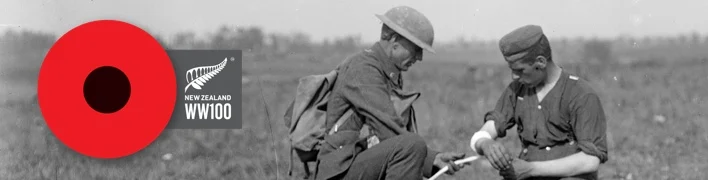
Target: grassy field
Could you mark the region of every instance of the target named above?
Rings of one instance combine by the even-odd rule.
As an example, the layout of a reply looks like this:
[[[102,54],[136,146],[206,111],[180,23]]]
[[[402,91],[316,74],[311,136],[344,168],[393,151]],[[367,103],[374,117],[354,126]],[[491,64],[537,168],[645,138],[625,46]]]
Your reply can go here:
[[[708,168],[708,157],[700,153],[704,149],[708,148],[708,135],[702,130],[708,127],[708,122],[703,114],[708,107],[708,74],[705,70],[708,66],[706,59],[683,59],[670,62],[638,62],[608,67],[574,64],[561,64],[566,69],[590,80],[601,95],[604,109],[608,117],[608,132],[611,160],[601,166],[600,175],[601,179],[699,179],[708,174],[702,170]],[[435,149],[457,151],[470,153],[468,146],[468,138],[480,127],[482,114],[493,107],[501,91],[510,80],[509,71],[502,65],[467,66],[466,64],[449,62],[439,63],[428,61],[414,67],[405,75],[406,89],[414,89],[422,92],[422,98],[415,104],[420,123],[421,134],[427,141],[429,146]],[[271,111],[282,112],[293,94],[292,90],[296,84],[295,77],[287,78],[287,74],[281,74],[286,77],[263,80],[263,92],[254,84],[244,85],[244,104],[252,104],[254,108],[250,111],[243,111],[245,120],[261,129],[267,128],[259,94],[263,93]],[[496,173],[483,161],[464,170],[455,177],[448,177],[445,179],[497,179]],[[281,62],[273,62],[280,65],[256,65],[265,68],[251,71],[275,76],[283,71],[277,66],[290,67],[301,65],[297,63],[288,66]],[[513,129],[504,142],[515,154],[520,151],[518,140]],[[279,129],[274,131],[276,137],[286,137],[278,115],[271,118]],[[327,72],[333,65],[323,65],[321,69],[308,71],[315,73]],[[287,151],[278,146],[278,151],[282,153]],[[266,153],[264,157],[271,156]]]
[[[287,133],[281,117],[293,96],[298,77],[311,74],[326,73],[336,65],[336,61],[317,62],[294,60],[243,61],[244,74],[250,81],[242,84],[242,108],[243,130],[167,130],[150,146],[132,156],[114,160],[91,159],[77,154],[59,142],[46,127],[34,98],[36,73],[35,68],[19,68],[16,73],[2,73],[0,91],[3,95],[0,100],[0,179],[299,179],[303,176],[301,166],[296,162],[293,177],[286,177],[288,158]],[[600,168],[600,179],[700,179],[708,175],[708,158],[703,151],[708,148],[708,121],[704,113],[708,108],[708,59],[676,56],[653,61],[644,61],[604,66],[563,63],[564,59],[557,59],[564,68],[589,80],[600,94],[608,120],[610,160]],[[422,97],[415,105],[421,134],[433,149],[471,153],[468,146],[469,137],[480,127],[483,113],[493,107],[502,90],[510,80],[510,73],[505,66],[487,58],[471,63],[465,59],[475,54],[451,53],[434,56],[415,66],[404,75],[405,89],[421,91]],[[499,179],[495,171],[483,160],[451,177],[446,176],[440,179]],[[518,139],[512,129],[510,135],[502,141],[516,154],[520,151]],[[3,64],[3,72],[16,69]],[[12,61],[13,56],[3,56],[3,61]],[[41,59],[41,55],[30,56]]]

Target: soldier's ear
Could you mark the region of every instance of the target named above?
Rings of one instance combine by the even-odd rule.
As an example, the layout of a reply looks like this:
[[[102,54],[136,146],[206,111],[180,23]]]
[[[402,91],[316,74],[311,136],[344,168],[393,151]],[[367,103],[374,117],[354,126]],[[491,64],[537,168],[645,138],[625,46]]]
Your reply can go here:
[[[389,41],[389,42],[391,45],[393,50],[400,50],[398,49],[403,48],[402,44],[397,40],[399,37],[400,36],[394,35]]]
[[[398,42],[392,42],[392,46],[393,50],[400,50],[398,49],[403,48],[401,44]]]
[[[538,56],[537,55],[536,60],[534,63],[534,67],[535,65],[537,69],[544,69],[547,65],[547,59],[543,56]]]
[[[393,43],[397,41],[398,37],[398,36],[399,35],[395,34],[390,37],[388,41],[391,43]]]

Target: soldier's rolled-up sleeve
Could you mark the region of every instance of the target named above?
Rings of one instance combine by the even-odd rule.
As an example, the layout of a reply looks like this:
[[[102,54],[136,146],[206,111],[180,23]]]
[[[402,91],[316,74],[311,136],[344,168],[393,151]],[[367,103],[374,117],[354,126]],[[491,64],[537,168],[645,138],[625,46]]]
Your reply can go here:
[[[599,158],[600,162],[603,163],[608,161],[606,135],[606,118],[599,97],[594,93],[589,93],[581,96],[577,99],[571,105],[573,112],[571,116],[571,123],[578,145],[582,152]]]
[[[502,94],[498,100],[494,109],[494,110],[490,111],[486,113],[484,118],[484,122],[491,120],[494,121],[496,132],[497,130],[497,137],[505,137],[506,134],[506,130],[514,126],[516,122],[513,118],[514,116],[514,105],[516,96],[513,90],[514,85],[512,82],[506,89]]]

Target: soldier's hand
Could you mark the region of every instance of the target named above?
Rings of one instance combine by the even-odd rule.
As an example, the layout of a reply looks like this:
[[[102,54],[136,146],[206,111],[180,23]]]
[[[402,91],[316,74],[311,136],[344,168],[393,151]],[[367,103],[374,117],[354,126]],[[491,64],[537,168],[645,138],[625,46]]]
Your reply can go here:
[[[512,159],[513,159],[504,146],[499,142],[489,139],[483,139],[478,142],[483,154],[488,160],[493,167],[498,170],[502,170],[510,167]]]
[[[531,177],[530,173],[533,169],[534,168],[532,164],[526,161],[516,158],[512,161],[512,166],[509,168],[502,170],[500,170],[500,176],[502,176],[504,180],[522,180]]]
[[[446,166],[449,166],[449,170],[445,172],[447,173],[445,174],[452,175],[458,171],[463,167],[464,167],[464,164],[462,164],[458,165],[453,162],[460,159],[464,159],[465,155],[464,153],[449,152],[445,152],[443,153],[438,153],[435,157],[434,161],[434,165],[438,167],[438,168],[442,168]]]

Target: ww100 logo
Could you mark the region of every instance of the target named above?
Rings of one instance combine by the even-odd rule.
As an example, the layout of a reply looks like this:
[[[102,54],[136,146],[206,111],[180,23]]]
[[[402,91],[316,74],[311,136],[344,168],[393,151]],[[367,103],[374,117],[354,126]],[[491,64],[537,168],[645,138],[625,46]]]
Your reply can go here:
[[[227,102],[231,101],[231,95],[197,95],[185,94],[185,96],[185,100],[190,102],[199,101],[203,103],[184,103],[185,107],[187,119],[214,119],[218,120],[225,119],[231,119],[231,104]],[[213,78],[219,74],[219,72],[223,70],[227,64],[227,57],[221,63],[210,66],[202,66],[189,69],[186,73],[186,79],[189,83],[185,88],[185,93],[189,90],[190,87],[196,90],[200,90]],[[225,102],[227,103],[220,103]]]
[[[176,72],[185,79],[179,78],[177,83],[178,87],[177,91],[178,96],[172,119],[168,125],[168,128],[179,129],[237,129],[241,128],[241,96],[241,85],[240,81],[241,77],[241,64],[242,54],[240,50],[169,50],[168,54],[173,62]]]

